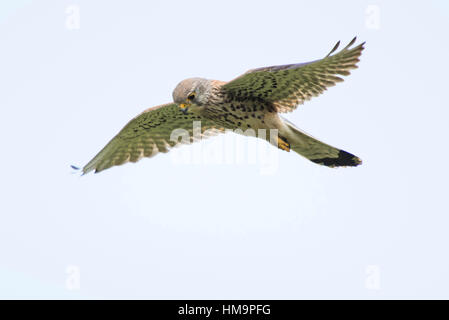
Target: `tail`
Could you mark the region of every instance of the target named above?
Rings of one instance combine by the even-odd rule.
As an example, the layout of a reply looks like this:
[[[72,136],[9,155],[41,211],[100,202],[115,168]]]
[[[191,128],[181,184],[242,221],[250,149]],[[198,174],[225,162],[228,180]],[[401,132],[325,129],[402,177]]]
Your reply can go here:
[[[356,156],[343,150],[331,146],[322,142],[303,132],[285,119],[283,119],[286,129],[280,132],[281,137],[280,138],[289,144],[289,148],[306,158],[318,164],[330,167],[353,166],[357,166],[361,164],[362,160]]]

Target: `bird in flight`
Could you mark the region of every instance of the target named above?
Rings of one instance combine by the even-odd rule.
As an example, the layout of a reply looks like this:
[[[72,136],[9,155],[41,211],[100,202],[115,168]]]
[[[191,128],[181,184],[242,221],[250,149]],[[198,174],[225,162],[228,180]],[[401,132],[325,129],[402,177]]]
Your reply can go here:
[[[150,108],[133,119],[89,162],[82,169],[83,175],[93,170],[97,172],[129,162],[136,162],[143,157],[151,157],[160,152],[166,153],[174,146],[184,143],[190,143],[217,133],[233,130],[240,132],[251,130],[277,130],[277,137],[268,141],[279,148],[288,152],[292,150],[315,163],[329,167],[356,166],[363,163],[357,156],[329,145],[312,137],[281,117],[280,113],[292,112],[299,105],[312,98],[321,94],[328,88],[343,80],[340,76],[347,76],[354,69],[364,48],[364,42],[352,48],[356,37],[347,46],[337,53],[333,54],[341,43],[339,41],[323,59],[304,63],[265,67],[250,70],[233,80],[226,82],[201,78],[192,78],[181,81],[173,91],[173,102]],[[187,139],[173,138],[173,131],[182,128],[188,135]],[[194,121],[200,121],[201,126],[195,136]]]

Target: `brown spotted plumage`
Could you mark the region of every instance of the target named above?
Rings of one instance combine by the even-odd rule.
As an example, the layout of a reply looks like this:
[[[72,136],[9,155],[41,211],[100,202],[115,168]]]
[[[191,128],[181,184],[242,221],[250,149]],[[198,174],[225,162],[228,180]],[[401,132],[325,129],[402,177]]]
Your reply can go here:
[[[150,157],[160,152],[167,152],[176,145],[193,142],[193,121],[201,121],[201,130],[197,136],[206,137],[231,128],[240,134],[246,130],[275,129],[278,134],[278,139],[272,143],[281,149],[287,151],[294,151],[315,163],[332,167],[361,165],[361,160],[352,154],[326,144],[301,131],[278,114],[294,110],[296,106],[322,93],[329,87],[344,80],[339,76],[348,76],[351,70],[357,68],[357,63],[364,47],[364,43],[351,48],[357,38],[355,38],[338,53],[334,54],[339,45],[339,41],[327,56],[322,59],[306,63],[275,66],[253,69],[229,82],[199,78],[187,79],[178,84],[173,93],[174,103],[163,105],[148,109],[128,123],[83,169],[83,173],[102,171],[110,167],[128,162],[135,162],[144,157]],[[185,129],[190,138],[180,141],[173,139],[172,132],[177,129]]]
[[[160,152],[165,153],[178,144],[194,142],[193,127],[193,121],[201,121],[199,137],[204,138],[216,134],[223,130],[223,127],[194,115],[181,113],[177,104],[171,103],[147,109],[142,113],[130,121],[88,164],[83,167],[83,174],[87,173],[95,169],[96,173],[114,166],[119,165],[129,162],[136,162],[143,157],[152,157]],[[172,132],[179,128],[185,129],[189,134],[189,139],[179,139],[179,141],[173,141],[170,139]]]
[[[331,54],[337,50],[340,42],[338,42],[327,56],[323,59],[311,62],[305,63],[266,67],[250,70],[241,76],[222,86],[226,93],[236,100],[245,101],[256,97],[272,104],[277,112],[289,112],[295,109],[297,105],[302,104],[307,100],[324,92],[329,87],[333,86],[338,82],[344,81],[339,75],[346,76],[350,74],[350,70],[357,68],[356,64],[359,60],[363,47],[364,43],[350,49],[356,39],[355,37],[347,46],[338,53],[331,56]]]

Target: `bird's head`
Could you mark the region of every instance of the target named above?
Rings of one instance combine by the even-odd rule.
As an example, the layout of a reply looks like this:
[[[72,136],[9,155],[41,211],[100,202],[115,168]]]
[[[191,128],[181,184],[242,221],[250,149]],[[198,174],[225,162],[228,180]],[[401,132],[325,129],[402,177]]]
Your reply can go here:
[[[209,94],[211,86],[211,81],[203,78],[190,78],[182,81],[177,85],[173,92],[173,99],[175,103],[179,106],[181,110],[185,113],[190,110],[193,111],[197,110],[203,107],[207,104]]]

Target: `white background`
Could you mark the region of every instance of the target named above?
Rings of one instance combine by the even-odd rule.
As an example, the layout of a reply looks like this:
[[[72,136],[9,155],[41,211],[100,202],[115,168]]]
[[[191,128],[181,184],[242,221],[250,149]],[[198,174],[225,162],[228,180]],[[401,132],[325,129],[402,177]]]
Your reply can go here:
[[[5,298],[352,298],[449,298],[448,217],[448,104],[449,6],[447,1],[306,1],[48,1],[7,1],[0,3],[0,100],[1,112],[0,297]],[[197,76],[228,81],[250,68],[314,60],[325,56],[338,39],[345,45],[355,36],[367,43],[358,68],[342,83],[286,116],[310,134],[362,157],[364,164],[357,168],[330,169],[312,163],[294,153],[280,152],[276,173],[262,176],[257,164],[174,164],[170,153],[83,177],[72,173],[70,164],[84,166],[127,121],[148,107],[171,101],[171,91],[181,79]],[[70,21],[73,5],[79,9],[79,28]]]

